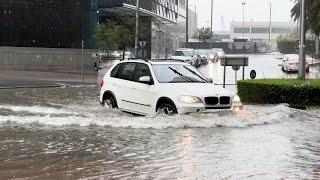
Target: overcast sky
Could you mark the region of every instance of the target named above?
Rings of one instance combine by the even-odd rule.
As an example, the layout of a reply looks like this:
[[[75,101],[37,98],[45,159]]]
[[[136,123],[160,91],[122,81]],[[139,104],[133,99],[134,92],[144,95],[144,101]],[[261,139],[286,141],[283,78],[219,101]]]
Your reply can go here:
[[[245,15],[245,20],[248,21],[254,20],[255,21],[269,21],[269,2],[273,3],[272,4],[272,21],[284,21],[286,22],[291,20],[290,11],[293,5],[292,0],[246,0]],[[241,3],[244,0],[213,0],[214,5],[213,22],[213,30],[222,30],[223,28],[221,17],[223,17],[227,30],[229,30],[229,25],[231,21],[242,21],[243,16],[242,13],[242,7]],[[206,26],[210,26],[210,10],[211,0],[189,0],[189,5],[197,5],[197,10],[199,17],[199,22],[198,26],[201,27]],[[191,10],[195,7],[190,6]]]

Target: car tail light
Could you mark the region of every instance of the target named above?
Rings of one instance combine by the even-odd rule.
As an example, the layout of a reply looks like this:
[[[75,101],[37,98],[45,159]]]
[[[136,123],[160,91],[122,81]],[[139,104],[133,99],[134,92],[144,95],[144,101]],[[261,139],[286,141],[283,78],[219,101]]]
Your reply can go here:
[[[100,82],[100,88],[102,88],[104,84],[104,81],[102,79]]]

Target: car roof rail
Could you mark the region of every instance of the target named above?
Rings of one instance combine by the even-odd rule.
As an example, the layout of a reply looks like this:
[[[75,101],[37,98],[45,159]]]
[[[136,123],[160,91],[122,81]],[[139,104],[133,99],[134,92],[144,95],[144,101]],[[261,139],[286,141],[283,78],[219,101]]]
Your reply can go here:
[[[146,59],[138,58],[129,58],[127,59],[122,59],[119,61],[130,60],[141,60],[146,62],[150,62]]]

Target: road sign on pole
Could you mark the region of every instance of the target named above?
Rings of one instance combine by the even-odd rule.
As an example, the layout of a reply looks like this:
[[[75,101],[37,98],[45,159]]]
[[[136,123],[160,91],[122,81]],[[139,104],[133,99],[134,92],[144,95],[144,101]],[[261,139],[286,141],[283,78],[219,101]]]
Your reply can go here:
[[[139,41],[139,44],[141,48],[144,48],[145,47],[147,42],[145,41]]]
[[[244,81],[245,67],[249,65],[249,58],[247,56],[231,55],[226,55],[226,56],[222,58],[220,62],[221,66],[224,66],[223,86],[223,88],[225,88],[226,80],[226,66],[232,66],[232,67],[237,73],[237,69],[241,67],[239,66],[242,66],[243,72],[242,78]]]

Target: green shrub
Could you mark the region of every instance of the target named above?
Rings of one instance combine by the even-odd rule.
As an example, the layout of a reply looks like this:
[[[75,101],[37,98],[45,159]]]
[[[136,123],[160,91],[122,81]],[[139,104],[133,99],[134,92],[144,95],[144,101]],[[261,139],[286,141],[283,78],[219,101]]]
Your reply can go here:
[[[320,106],[320,80],[308,80],[304,81],[295,79],[261,79],[257,80],[248,80],[238,81],[238,93],[243,103],[262,104],[272,104],[287,103],[293,106],[299,105],[308,106]]]

